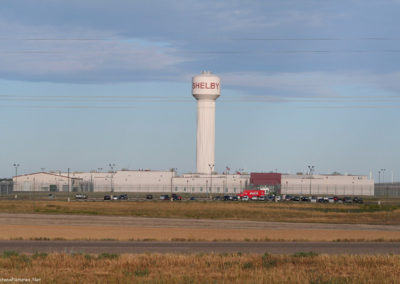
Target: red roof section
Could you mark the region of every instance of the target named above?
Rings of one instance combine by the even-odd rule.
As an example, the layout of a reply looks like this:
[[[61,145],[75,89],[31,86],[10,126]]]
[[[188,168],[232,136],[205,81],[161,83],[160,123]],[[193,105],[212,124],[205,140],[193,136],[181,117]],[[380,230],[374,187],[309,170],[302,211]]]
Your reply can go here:
[[[250,176],[250,184],[257,185],[280,185],[281,183],[281,173],[251,173]]]

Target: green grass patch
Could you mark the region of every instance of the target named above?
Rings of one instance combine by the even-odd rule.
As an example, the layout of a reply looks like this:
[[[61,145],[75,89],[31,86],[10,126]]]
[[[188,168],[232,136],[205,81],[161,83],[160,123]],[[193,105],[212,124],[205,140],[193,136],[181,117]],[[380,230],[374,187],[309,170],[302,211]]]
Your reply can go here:
[[[2,254],[2,258],[6,258],[15,257],[19,256],[19,253],[14,251],[4,251]]]

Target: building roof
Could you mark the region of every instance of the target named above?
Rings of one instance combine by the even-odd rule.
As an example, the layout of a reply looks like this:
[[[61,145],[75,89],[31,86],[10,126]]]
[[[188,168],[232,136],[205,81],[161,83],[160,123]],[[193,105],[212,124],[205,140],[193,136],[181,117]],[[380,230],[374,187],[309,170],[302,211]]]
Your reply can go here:
[[[60,177],[74,179],[81,179],[83,178],[71,177],[70,175],[70,177],[63,175],[56,174],[52,173],[44,172],[37,172],[35,173],[26,174],[22,175],[15,176],[12,178],[18,177],[16,178],[20,177],[33,175],[44,174]]]

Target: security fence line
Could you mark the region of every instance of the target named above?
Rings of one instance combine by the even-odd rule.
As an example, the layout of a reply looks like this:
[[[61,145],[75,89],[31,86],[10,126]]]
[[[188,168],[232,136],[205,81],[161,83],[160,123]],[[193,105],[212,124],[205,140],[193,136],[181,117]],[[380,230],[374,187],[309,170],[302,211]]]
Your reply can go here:
[[[384,184],[376,184],[375,187],[375,196],[384,197],[400,197],[400,183],[386,183]]]
[[[326,195],[332,196],[336,195],[341,196],[361,196],[396,197],[400,198],[400,183],[388,184],[362,185],[312,185],[310,192],[310,187],[305,185],[299,186],[284,186],[275,188],[277,193],[295,195],[310,195],[321,196]],[[71,187],[69,192],[130,192],[141,193],[156,192],[168,194],[169,193],[180,193],[197,194],[201,193],[224,194],[236,194],[241,192],[246,188],[238,186],[236,187],[207,186],[192,186],[172,185],[153,185],[149,184],[132,186],[128,185],[101,185],[97,185],[90,182],[85,182],[76,187]],[[31,191],[52,192],[68,192],[68,187],[62,186],[53,187],[48,184],[44,184],[36,183],[30,187],[21,190],[27,192]],[[0,195],[6,195],[10,194],[14,191],[12,182],[6,181],[0,182]]]

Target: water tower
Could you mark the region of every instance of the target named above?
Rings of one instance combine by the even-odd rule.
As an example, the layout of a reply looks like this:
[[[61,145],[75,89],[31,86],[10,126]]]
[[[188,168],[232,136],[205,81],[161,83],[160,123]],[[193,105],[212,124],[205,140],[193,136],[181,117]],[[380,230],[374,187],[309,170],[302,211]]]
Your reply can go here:
[[[208,71],[204,71],[199,75],[192,77],[192,95],[197,99],[197,128],[196,159],[197,173],[205,174],[209,173],[213,170],[215,163],[215,104],[216,100],[220,95],[220,78]]]

